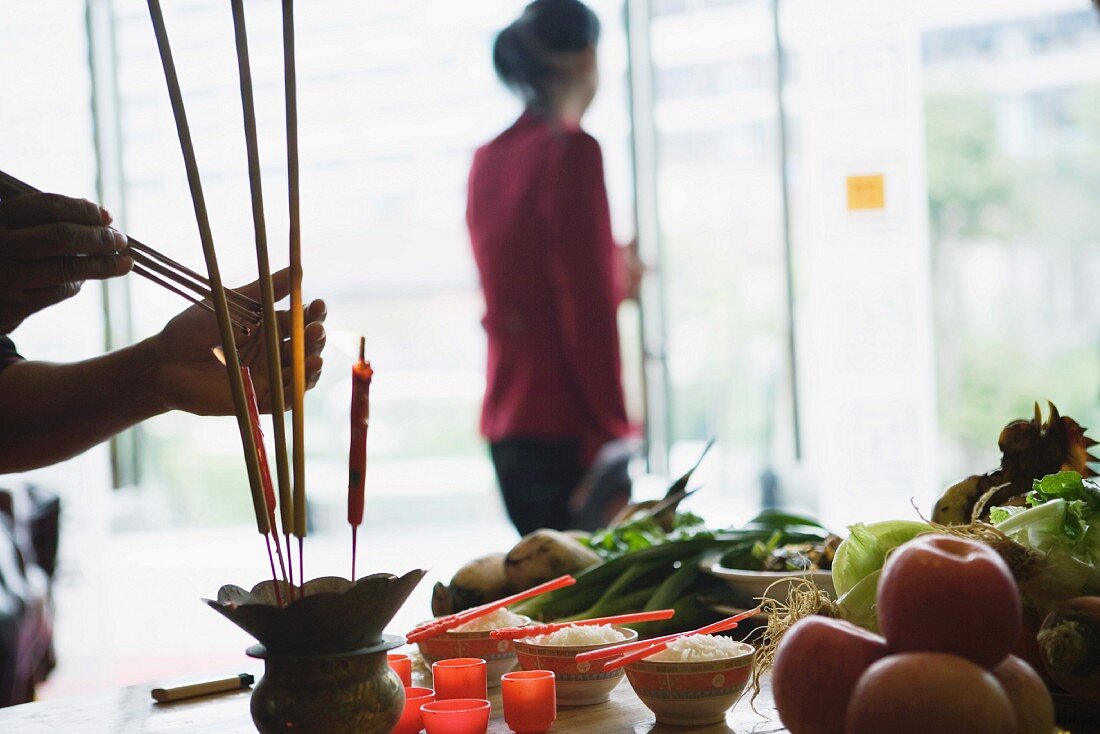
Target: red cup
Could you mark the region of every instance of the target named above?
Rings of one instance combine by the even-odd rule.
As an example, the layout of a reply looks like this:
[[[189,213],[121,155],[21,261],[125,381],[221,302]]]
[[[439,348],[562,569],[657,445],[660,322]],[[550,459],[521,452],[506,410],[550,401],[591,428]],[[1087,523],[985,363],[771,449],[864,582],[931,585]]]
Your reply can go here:
[[[502,675],[502,695],[505,721],[515,734],[542,734],[548,731],[556,718],[556,697],[555,674],[551,671],[533,670],[512,672]]]
[[[405,703],[402,716],[389,734],[419,734],[423,728],[421,706],[435,701],[435,695],[433,689],[420,687],[405,687]]]
[[[490,701],[481,699],[451,699],[423,704],[421,708],[423,723],[428,734],[483,734],[487,731],[491,708]]]
[[[408,655],[399,653],[387,653],[387,658],[389,666],[398,675],[404,687],[412,687],[412,666],[410,657]]]
[[[482,700],[487,699],[487,665],[485,660],[478,658],[454,658],[435,662],[432,666],[434,685],[437,701],[452,699],[467,699]]]

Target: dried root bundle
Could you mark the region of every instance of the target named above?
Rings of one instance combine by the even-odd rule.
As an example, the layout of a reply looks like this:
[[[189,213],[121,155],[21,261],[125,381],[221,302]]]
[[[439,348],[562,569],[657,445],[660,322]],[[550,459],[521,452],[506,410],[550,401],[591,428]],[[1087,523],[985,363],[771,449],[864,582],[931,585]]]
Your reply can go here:
[[[771,667],[779,643],[786,632],[799,620],[815,615],[839,617],[839,608],[830,595],[808,578],[800,578],[792,581],[784,580],[777,581],[770,586],[761,600],[761,609],[767,616],[767,625],[758,631],[753,642],[757,650],[754,665],[751,687],[752,692],[751,701],[755,701],[760,692],[762,678]],[[767,593],[778,584],[789,584],[786,603],[769,598]]]

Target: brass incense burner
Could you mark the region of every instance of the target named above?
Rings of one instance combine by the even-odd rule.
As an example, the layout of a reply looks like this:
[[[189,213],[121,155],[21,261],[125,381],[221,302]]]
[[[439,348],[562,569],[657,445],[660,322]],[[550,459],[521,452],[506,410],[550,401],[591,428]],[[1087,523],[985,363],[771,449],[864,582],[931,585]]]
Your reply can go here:
[[[265,674],[253,691],[250,709],[259,732],[302,732],[387,734],[398,720],[404,704],[403,684],[387,665],[386,652],[404,644],[404,638],[382,633],[426,572],[417,569],[400,577],[383,573],[368,575],[353,582],[339,577],[323,577],[306,582],[283,607],[278,604],[273,580],[259,583],[250,592],[232,584],[220,588],[217,600],[203,601],[259,641],[246,654],[265,661]],[[290,597],[290,587],[280,582],[279,591],[285,603]]]

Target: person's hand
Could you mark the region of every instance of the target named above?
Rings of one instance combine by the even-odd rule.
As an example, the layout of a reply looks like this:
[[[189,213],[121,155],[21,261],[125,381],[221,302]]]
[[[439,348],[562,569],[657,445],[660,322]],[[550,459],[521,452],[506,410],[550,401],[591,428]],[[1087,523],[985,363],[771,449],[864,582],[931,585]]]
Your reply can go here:
[[[85,280],[117,277],[129,272],[133,264],[131,257],[119,254],[127,245],[126,237],[109,227],[110,215],[99,206],[88,201],[47,193],[29,193],[0,201],[0,333],[10,333],[30,315],[75,295]]]
[[[225,366],[215,356],[214,349],[222,344],[214,314],[198,306],[192,306],[172,319],[154,340],[157,388],[165,409],[177,409],[201,415],[228,415],[234,412]],[[262,326],[245,335],[238,327],[234,329],[241,364],[250,368],[261,412],[271,412],[271,387],[268,374],[264,332]],[[313,388],[319,378],[323,362],[321,354],[327,338],[323,324],[327,314],[325,303],[316,299],[305,310],[306,373],[307,389]],[[290,311],[278,311],[278,331],[282,342],[283,390],[289,407],[291,386]],[[280,301],[289,291],[289,273],[284,270],[273,275],[275,298]],[[258,281],[236,290],[256,300],[261,299]]]

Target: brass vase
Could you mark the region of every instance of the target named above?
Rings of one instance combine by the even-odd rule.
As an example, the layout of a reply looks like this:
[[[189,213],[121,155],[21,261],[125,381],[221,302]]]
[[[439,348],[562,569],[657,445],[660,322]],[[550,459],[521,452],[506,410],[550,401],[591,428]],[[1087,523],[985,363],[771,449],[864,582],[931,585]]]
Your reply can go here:
[[[404,705],[404,690],[400,679],[389,669],[386,652],[404,644],[404,638],[382,633],[426,572],[418,569],[399,577],[389,574],[374,574],[352,581],[336,577],[315,578],[293,592],[285,585],[266,580],[249,591],[230,585],[220,588],[217,599],[204,602],[260,641],[246,651],[250,656],[264,660],[265,674],[252,693],[251,710],[254,723],[261,733],[388,734],[399,718]]]
[[[250,656],[264,660],[266,672],[251,696],[251,714],[258,731],[265,734],[294,732],[300,734],[336,734],[343,732],[362,734],[388,734],[399,719],[404,705],[404,692],[401,680],[388,666],[386,652],[403,644],[403,638],[386,635],[383,643],[351,652],[310,655],[270,654],[263,645],[254,645],[247,650]]]

